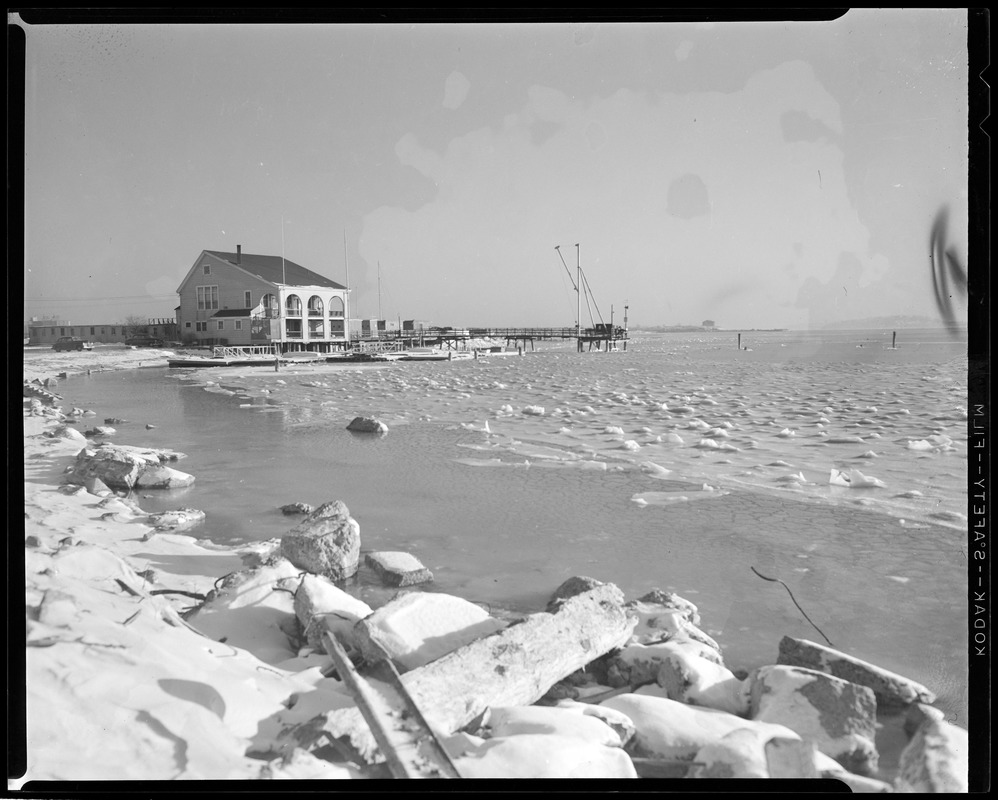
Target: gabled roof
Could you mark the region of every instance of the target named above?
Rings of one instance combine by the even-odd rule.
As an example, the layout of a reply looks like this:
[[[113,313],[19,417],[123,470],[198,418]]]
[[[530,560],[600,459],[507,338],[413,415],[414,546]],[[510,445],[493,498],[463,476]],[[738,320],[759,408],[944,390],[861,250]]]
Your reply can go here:
[[[265,280],[273,283],[291,285],[322,286],[342,290],[346,287],[317,273],[280,256],[258,255],[244,252],[240,254],[229,252],[205,250],[204,252],[240,268],[251,274],[257,275]]]

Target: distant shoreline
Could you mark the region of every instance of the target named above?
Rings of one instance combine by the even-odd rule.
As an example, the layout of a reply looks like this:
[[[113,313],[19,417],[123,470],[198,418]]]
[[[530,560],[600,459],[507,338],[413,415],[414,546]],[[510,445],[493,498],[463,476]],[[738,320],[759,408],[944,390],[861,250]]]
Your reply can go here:
[[[832,332],[864,332],[874,330],[908,331],[915,330],[932,330],[947,331],[947,327],[940,325],[918,325],[914,324],[882,325],[871,324],[857,327],[833,327],[811,328],[707,328],[696,326],[660,326],[644,327],[634,326],[630,328],[630,332],[647,333],[730,333],[753,332],[784,332],[807,333]],[[966,325],[961,325],[956,329],[962,333],[967,333],[968,329]]]

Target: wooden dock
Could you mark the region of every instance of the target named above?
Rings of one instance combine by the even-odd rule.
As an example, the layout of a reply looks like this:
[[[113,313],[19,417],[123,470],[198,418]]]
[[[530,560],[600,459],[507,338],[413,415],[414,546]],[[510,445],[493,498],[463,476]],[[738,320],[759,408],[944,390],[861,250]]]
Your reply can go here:
[[[532,351],[536,341],[565,340],[576,339],[578,353],[587,348],[609,352],[620,349],[626,350],[628,335],[626,328],[598,325],[592,328],[579,329],[575,327],[469,328],[464,329],[446,328],[411,331],[380,331],[377,336],[366,337],[355,341],[363,349],[401,349],[439,345],[448,350],[458,350],[471,339],[503,339],[508,347],[516,347],[525,351],[529,345]]]

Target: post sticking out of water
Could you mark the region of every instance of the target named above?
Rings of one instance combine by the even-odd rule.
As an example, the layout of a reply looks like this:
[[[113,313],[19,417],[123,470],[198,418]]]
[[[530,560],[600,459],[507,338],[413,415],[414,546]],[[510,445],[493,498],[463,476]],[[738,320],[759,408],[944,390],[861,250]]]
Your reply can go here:
[[[738,336],[738,349],[741,350],[741,333],[739,333]]]
[[[896,331],[892,333],[892,349],[896,349]]]

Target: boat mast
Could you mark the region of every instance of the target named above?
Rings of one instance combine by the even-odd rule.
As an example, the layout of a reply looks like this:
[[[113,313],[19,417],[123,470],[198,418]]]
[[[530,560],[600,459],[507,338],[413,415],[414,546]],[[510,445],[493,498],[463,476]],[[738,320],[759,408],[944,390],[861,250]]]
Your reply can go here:
[[[381,272],[380,261],[378,261],[378,301],[379,299],[378,308],[379,312],[378,317],[379,320],[382,319],[381,292]]]
[[[576,284],[577,298],[577,335],[580,349],[581,347],[581,286],[582,282],[581,273],[580,244],[576,242],[577,254],[577,280]]]

